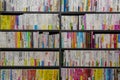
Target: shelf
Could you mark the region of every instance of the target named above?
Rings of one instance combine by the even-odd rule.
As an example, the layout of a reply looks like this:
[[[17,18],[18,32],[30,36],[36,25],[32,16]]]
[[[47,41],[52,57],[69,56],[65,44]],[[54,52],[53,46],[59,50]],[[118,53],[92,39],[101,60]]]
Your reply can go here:
[[[61,15],[67,15],[65,16],[73,15],[78,16],[79,15],[92,14],[120,14],[120,12],[60,12],[61,11],[55,12],[47,12],[33,11],[0,11],[0,14],[5,15],[16,15],[29,14],[60,14],[61,13]]]
[[[59,48],[0,48],[0,51],[59,51]]]
[[[13,31],[11,32],[19,32],[17,31],[24,32],[39,32],[37,31],[42,32],[59,32],[61,30],[0,30],[0,32],[7,32],[5,31],[9,32]]]
[[[101,33],[105,33],[114,32],[112,33],[120,32],[120,30],[61,30],[61,32],[93,32],[98,33],[96,32]]]
[[[67,50],[120,50],[120,48],[63,48],[61,49],[62,51]]]
[[[120,67],[91,67],[79,66],[64,66],[60,68],[120,68]]]
[[[59,12],[45,12],[33,11],[25,11],[27,12],[23,11],[0,11],[0,14],[5,15],[21,15],[26,13],[27,14],[59,14]]]
[[[38,66],[36,67],[32,66],[3,66],[5,67],[1,66],[0,65],[0,69],[59,69],[59,66]]]
[[[79,15],[92,14],[120,14],[120,12],[61,12],[61,15],[67,15],[65,16],[74,15]]]

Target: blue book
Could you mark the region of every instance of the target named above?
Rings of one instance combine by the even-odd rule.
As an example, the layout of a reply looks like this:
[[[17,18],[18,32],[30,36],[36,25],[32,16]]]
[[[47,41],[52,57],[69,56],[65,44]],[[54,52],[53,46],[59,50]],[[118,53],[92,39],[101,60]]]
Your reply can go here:
[[[77,31],[77,48],[81,47],[80,46],[79,41],[79,33]]]
[[[38,30],[38,25],[34,25],[34,30]]]
[[[120,34],[118,34],[118,48],[120,48]]]
[[[3,69],[2,74],[2,80],[5,80],[5,71]]]
[[[64,12],[67,12],[67,8],[68,0],[64,0]]]
[[[10,80],[12,80],[12,70],[10,70]]]
[[[80,48],[82,48],[81,44],[83,43],[83,32],[79,32],[79,40]]]

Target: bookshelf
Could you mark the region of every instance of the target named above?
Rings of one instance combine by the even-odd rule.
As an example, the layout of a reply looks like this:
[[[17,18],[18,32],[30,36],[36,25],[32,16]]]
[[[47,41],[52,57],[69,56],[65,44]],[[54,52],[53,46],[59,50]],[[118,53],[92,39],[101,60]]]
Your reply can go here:
[[[110,67],[106,66],[108,67],[99,67],[83,66],[63,66],[63,52],[66,50],[77,50],[82,51],[80,50],[89,51],[96,51],[94,50],[99,51],[99,50],[103,51],[107,50],[110,51],[114,51],[112,50],[119,51],[120,49],[120,48],[63,48],[62,45],[62,39],[61,41],[62,35],[60,35],[64,32],[87,32],[95,34],[102,34],[100,33],[109,34],[119,34],[120,32],[120,30],[77,30],[79,29],[75,30],[62,30],[62,16],[78,16],[78,19],[79,19],[80,14],[81,15],[90,14],[120,14],[120,12],[84,12],[86,11],[80,12],[65,12],[61,11],[61,5],[60,6],[60,10],[56,12],[53,11],[51,12],[34,11],[0,11],[0,15],[15,15],[32,14],[57,14],[59,19],[59,29],[57,30],[38,30],[40,29],[33,30],[29,30],[25,29],[21,30],[17,29],[14,30],[10,29],[6,29],[0,30],[0,32],[32,32],[30,33],[37,32],[41,33],[45,32],[49,32],[50,35],[55,34],[59,34],[59,48],[0,48],[0,51],[26,51],[30,52],[33,51],[37,52],[36,51],[44,52],[45,51],[51,52],[54,51],[58,51],[59,53],[59,66],[0,66],[0,69],[52,69],[50,70],[55,69],[59,69],[59,80],[62,80],[61,71],[61,69],[66,68],[66,69],[73,68],[84,68],[82,69],[86,68],[91,69],[89,68],[93,69],[95,68],[98,69],[108,69],[106,68],[115,69],[119,69],[120,67],[113,67],[115,66]],[[78,20],[78,24],[77,29],[79,25],[79,20]],[[90,37],[91,39],[91,34]],[[61,2],[59,3],[61,4]]]

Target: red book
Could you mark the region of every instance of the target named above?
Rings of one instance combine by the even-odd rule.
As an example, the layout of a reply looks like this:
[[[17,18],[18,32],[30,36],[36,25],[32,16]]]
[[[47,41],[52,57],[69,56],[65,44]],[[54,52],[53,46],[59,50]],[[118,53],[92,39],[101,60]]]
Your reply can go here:
[[[28,70],[28,79],[26,80],[35,80],[36,74],[36,70]]]
[[[114,48],[117,48],[117,34],[114,34]]]

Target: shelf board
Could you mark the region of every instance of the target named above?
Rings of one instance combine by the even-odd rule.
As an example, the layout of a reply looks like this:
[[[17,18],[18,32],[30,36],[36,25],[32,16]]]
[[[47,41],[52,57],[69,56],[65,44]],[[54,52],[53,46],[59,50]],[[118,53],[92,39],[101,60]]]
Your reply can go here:
[[[106,32],[104,33],[108,32],[106,33],[112,32],[116,33],[114,32],[120,32],[120,30],[61,30],[61,32],[96,32],[94,33],[100,32],[98,33],[103,32],[103,33]]]
[[[24,32],[59,32],[61,30],[0,30],[0,32],[19,32],[17,31]]]
[[[36,66],[38,67],[34,66],[36,67],[32,66],[0,66],[0,69],[59,69],[59,66]]]
[[[61,12],[61,15],[67,15],[65,16],[74,15],[79,15],[92,14],[120,14],[120,12]]]
[[[27,14],[59,14],[59,12],[46,12],[34,11],[0,11],[0,14],[7,15],[21,15],[26,13]]]
[[[59,48],[0,48],[0,51],[59,51]]]
[[[60,68],[120,68],[120,67],[93,67],[81,66],[64,66]]]
[[[120,50],[120,48],[61,48],[62,51],[67,50]]]

